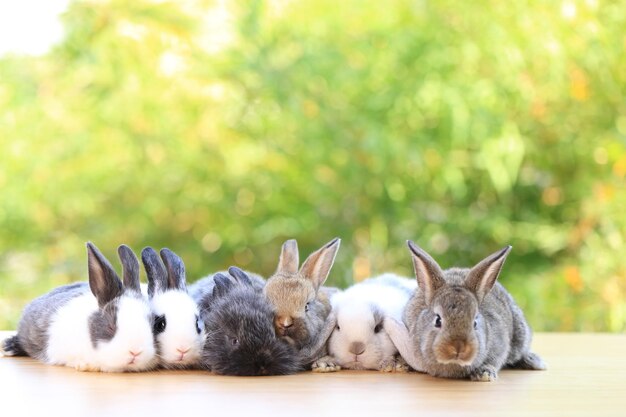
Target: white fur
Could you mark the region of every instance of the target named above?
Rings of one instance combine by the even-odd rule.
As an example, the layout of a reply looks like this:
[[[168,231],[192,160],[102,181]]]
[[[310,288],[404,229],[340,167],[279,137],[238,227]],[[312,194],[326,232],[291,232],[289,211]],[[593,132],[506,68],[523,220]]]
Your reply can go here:
[[[403,310],[410,297],[410,292],[416,289],[416,281],[399,277],[392,274],[386,274],[379,277],[366,280],[334,295],[331,299],[333,310],[337,316],[337,322],[339,329],[335,328],[329,340],[329,352],[341,367],[352,369],[379,369],[383,370],[393,368],[394,357],[398,352],[384,328],[376,334],[374,330],[376,325],[372,305],[382,312],[383,316],[401,320]],[[349,352],[350,345],[355,342],[365,343],[365,351],[359,355]],[[396,287],[401,285],[405,290]]]
[[[172,289],[164,292],[155,294],[151,301],[151,307],[154,315],[164,315],[166,319],[166,327],[164,331],[157,335],[157,345],[162,365],[166,367],[190,367],[198,364],[200,359],[206,335],[203,323],[200,321],[199,325],[201,332],[197,334],[196,319],[199,315],[199,310],[195,302],[185,291]]]
[[[144,300],[128,296],[122,296],[119,302],[117,320],[117,327],[114,337],[109,341],[99,341],[95,349],[90,339],[88,320],[92,313],[98,311],[98,305],[94,296],[90,293],[86,293],[70,301],[56,312],[48,330],[49,338],[46,353],[46,362],[51,364],[71,366],[79,370],[102,371],[106,372],[137,371],[146,370],[154,367],[156,360],[156,354],[153,341],[151,319],[151,312]],[[134,360],[131,352],[142,352]]]

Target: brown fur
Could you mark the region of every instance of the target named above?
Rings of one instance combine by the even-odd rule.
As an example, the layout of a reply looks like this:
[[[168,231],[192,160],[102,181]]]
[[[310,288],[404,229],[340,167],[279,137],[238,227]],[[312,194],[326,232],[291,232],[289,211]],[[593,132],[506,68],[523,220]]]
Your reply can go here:
[[[331,310],[328,294],[332,289],[326,289],[321,287],[330,272],[335,256],[340,244],[340,239],[335,239],[317,251],[310,255],[299,269],[299,264],[297,244],[295,240],[288,240],[283,246],[276,273],[268,279],[263,292],[274,309],[275,317],[274,323],[277,334],[290,344],[301,350],[316,344],[321,334]]]

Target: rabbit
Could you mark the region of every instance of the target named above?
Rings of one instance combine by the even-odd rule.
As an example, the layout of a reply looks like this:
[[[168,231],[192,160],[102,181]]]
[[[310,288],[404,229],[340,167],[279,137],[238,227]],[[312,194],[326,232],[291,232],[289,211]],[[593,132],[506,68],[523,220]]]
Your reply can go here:
[[[220,271],[214,274],[211,274],[199,279],[189,286],[188,291],[193,300],[198,304],[208,305],[209,301],[212,297],[213,289],[215,284],[214,277],[217,273],[228,276],[228,271]],[[265,280],[260,275],[247,271],[243,271],[251,280],[253,288],[259,291],[262,291],[265,285]]]
[[[142,250],[141,256],[146,272],[148,281],[147,294],[152,311],[155,316],[154,333],[160,364],[163,368],[176,369],[193,368],[199,364],[206,335],[204,325],[200,317],[199,309],[196,303],[187,292],[186,283],[185,267],[182,259],[169,249],[165,248],[160,251],[160,260],[156,251],[152,247],[147,247]]]
[[[283,244],[276,273],[267,280],[264,292],[275,313],[274,322],[276,333],[300,352],[303,362],[309,362],[306,366],[318,372],[331,372],[341,369],[326,354],[326,342],[335,326],[333,322],[334,318],[330,316],[331,308],[329,297],[333,289],[321,288],[328,276],[341,242],[340,238],[336,238],[309,256],[299,269],[299,255],[296,239],[288,240]]]
[[[249,276],[239,268],[231,267],[229,270],[230,278],[219,272],[212,277],[214,283],[211,295],[202,298],[200,306],[207,333],[207,337],[202,356],[201,366],[218,374],[248,376],[275,375],[291,374],[301,370],[299,354],[293,347],[276,336],[273,325],[273,312],[262,292],[255,288]]]
[[[122,245],[117,250],[123,266],[123,284],[109,262],[92,243],[87,242],[89,282],[65,285],[33,300],[25,309],[19,324],[17,334],[3,342],[4,355],[30,356],[48,364],[69,366],[81,371],[130,372],[150,370],[157,366],[157,359],[152,332],[153,318],[150,308],[140,293],[138,260],[128,246]]]
[[[498,371],[504,367],[533,370],[544,370],[546,366],[542,359],[530,351],[531,330],[525,320],[523,313],[503,286],[496,282],[506,258],[512,247],[508,246],[484,259],[472,268],[452,268],[444,271],[429,254],[412,242],[408,241],[417,280],[418,288],[407,305],[403,315],[404,325],[391,318],[385,320],[385,328],[403,356],[415,370],[439,377],[464,379],[468,378],[474,381],[493,381],[497,379]]]
[[[332,308],[337,317],[337,325],[332,333],[328,342],[328,353],[341,368],[354,369],[375,369],[387,372],[397,371],[402,372],[408,371],[408,365],[398,355],[398,351],[387,334],[383,324],[384,317],[391,317],[401,321],[404,308],[417,286],[415,281],[388,273],[378,277],[368,279],[332,296],[331,300]]]

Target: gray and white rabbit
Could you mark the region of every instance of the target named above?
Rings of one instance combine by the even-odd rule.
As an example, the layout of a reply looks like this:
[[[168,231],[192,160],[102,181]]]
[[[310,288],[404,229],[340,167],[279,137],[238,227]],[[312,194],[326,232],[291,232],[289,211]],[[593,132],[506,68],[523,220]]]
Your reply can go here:
[[[328,276],[332,267],[341,242],[339,238],[335,238],[318,250],[313,253],[299,267],[299,254],[296,240],[288,240],[283,244],[277,270],[267,281],[264,292],[274,311],[274,323],[277,334],[299,351],[304,365],[320,372],[328,372],[340,369],[326,354],[326,342],[335,326],[335,317],[331,313],[330,294],[335,293],[335,289],[322,287]]]
[[[295,349],[276,335],[273,324],[274,313],[262,292],[253,284],[253,280],[243,271],[238,268],[230,267],[228,276],[218,273],[209,278],[214,281],[211,294],[204,293],[200,301],[201,314],[205,324],[207,335],[201,362],[201,366],[218,374],[246,376],[281,375],[294,373],[302,369],[299,355]]]
[[[521,310],[501,284],[496,282],[511,246],[507,246],[501,250],[489,256],[470,269],[462,268],[452,268],[444,271],[430,255],[412,242],[408,242],[418,284],[417,290],[407,305],[403,316],[404,324],[392,319],[385,320],[385,327],[402,355],[414,369],[437,377],[456,378],[469,378],[475,381],[494,381],[497,377],[498,371],[504,367],[534,370],[541,370],[547,368],[540,357],[530,351],[531,331]]]
[[[331,299],[333,311],[337,317],[337,324],[328,342],[328,353],[341,368],[354,369],[373,369],[387,372],[400,371],[408,371],[408,364],[398,355],[398,351],[388,335],[384,326],[384,318],[389,317],[401,321],[403,311],[412,294],[416,288],[415,280],[404,278],[389,273],[377,277],[368,279],[354,285],[343,291],[333,295]]]
[[[204,325],[200,317],[199,309],[196,303],[187,292],[185,266],[181,258],[167,248],[161,249],[160,257],[152,247],[145,247],[141,254],[148,281],[147,293],[150,305],[155,317],[155,322],[153,328],[160,365],[165,368],[193,368],[199,364],[206,335]]]
[[[153,318],[149,305],[141,295],[139,279],[139,263],[129,246],[121,245],[117,250],[123,266],[123,284],[109,262],[90,241],[87,245],[89,282],[72,284],[56,288],[50,292],[33,300],[25,309],[18,326],[18,334],[2,342],[4,354],[10,356],[30,356],[48,364],[70,366],[82,371],[133,372],[154,369],[158,364],[152,332]]]

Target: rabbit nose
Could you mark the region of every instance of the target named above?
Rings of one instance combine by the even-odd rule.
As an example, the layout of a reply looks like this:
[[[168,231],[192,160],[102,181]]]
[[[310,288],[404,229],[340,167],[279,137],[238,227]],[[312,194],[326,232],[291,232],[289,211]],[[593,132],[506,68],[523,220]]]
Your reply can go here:
[[[362,354],[365,350],[365,344],[361,342],[352,342],[349,348],[349,351],[353,354],[358,355]]]
[[[185,354],[190,350],[190,347],[184,348],[183,348],[180,347],[176,349],[178,352],[184,355]]]
[[[465,341],[459,340],[457,340],[453,342],[453,354],[455,354],[457,359],[458,358],[465,353],[466,349],[466,345]]]
[[[141,355],[142,351],[140,350],[132,351],[131,349],[129,352],[133,357],[137,357],[137,356]]]
[[[293,325],[293,321],[291,317],[280,317],[276,320],[278,321],[278,326],[285,329],[290,327]]]

